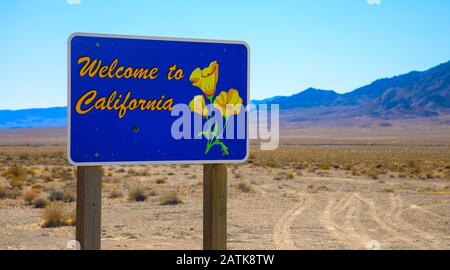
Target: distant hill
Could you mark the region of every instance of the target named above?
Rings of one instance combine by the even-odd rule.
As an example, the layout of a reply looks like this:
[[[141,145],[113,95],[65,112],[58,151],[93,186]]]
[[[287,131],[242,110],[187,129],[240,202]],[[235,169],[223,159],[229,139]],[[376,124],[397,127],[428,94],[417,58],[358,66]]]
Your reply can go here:
[[[399,119],[421,117],[430,117],[450,114],[450,61],[422,72],[414,71],[403,75],[376,80],[372,83],[345,94],[339,94],[331,90],[324,90],[309,88],[297,94],[290,96],[279,96],[263,100],[251,101],[255,104],[279,104],[282,110],[298,111],[300,119],[304,119],[299,110],[312,119],[317,119],[321,117],[344,118],[353,117],[369,117],[381,119]]]
[[[24,128],[45,127],[62,126],[66,125],[67,107],[53,107],[51,108],[30,109],[14,110],[0,110],[0,128]]]
[[[289,123],[311,123],[324,122],[328,125],[353,122],[357,119],[364,119],[368,121],[377,120],[382,121],[386,120],[424,118],[433,119],[439,118],[441,124],[450,124],[450,61],[422,72],[416,71],[390,78],[383,78],[345,94],[339,94],[334,91],[310,88],[290,96],[276,96],[262,100],[252,100],[252,104],[279,104],[282,111],[281,116],[282,124]],[[52,108],[16,110],[0,110],[0,128],[25,128],[65,126],[66,122],[67,107],[54,107]],[[389,125],[383,121],[382,125]]]

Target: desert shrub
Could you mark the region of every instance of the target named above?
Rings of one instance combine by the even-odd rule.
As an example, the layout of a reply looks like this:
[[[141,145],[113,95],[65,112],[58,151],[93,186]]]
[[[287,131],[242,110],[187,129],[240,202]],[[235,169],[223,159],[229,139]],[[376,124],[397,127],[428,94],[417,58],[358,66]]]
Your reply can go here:
[[[66,213],[65,224],[65,225],[70,226],[75,226],[76,224],[76,211],[74,208],[74,210],[68,213]]]
[[[54,186],[52,186],[47,189],[48,194],[48,199],[52,201],[62,201],[67,203],[75,201],[76,197],[74,192],[68,191],[64,191],[61,189]]]
[[[131,168],[129,169],[128,169],[127,173],[129,174],[127,175],[136,176],[137,175],[137,171],[135,169]]]
[[[12,199],[16,199],[22,196],[22,193],[20,189],[19,188],[16,188],[12,189],[7,189],[6,196],[7,198]]]
[[[167,182],[167,179],[165,178],[160,178],[156,180],[156,183],[159,184],[163,184]]]
[[[3,199],[7,197],[8,193],[8,189],[4,187],[0,186],[0,199]]]
[[[46,208],[43,214],[44,221],[42,225],[42,227],[48,228],[49,227],[56,227],[61,226],[68,225],[68,221],[71,222],[69,219],[69,214],[66,213],[62,202],[53,202],[47,207]]]
[[[146,188],[146,187],[139,183],[134,185],[130,188],[128,196],[130,201],[144,201],[147,199]]]
[[[420,165],[419,161],[415,160],[409,160],[408,162],[407,160],[407,165],[410,169],[411,173],[416,174],[420,173],[422,168],[421,167],[421,163]]]
[[[10,179],[10,185],[12,189],[16,188],[21,189],[23,187],[24,183],[24,179],[18,177],[14,177]]]
[[[20,166],[16,165],[11,165],[13,166],[9,166],[8,168],[2,175],[6,177],[17,178],[24,178],[27,174],[27,170],[24,168]]]
[[[40,190],[34,189],[29,189],[23,192],[23,197],[24,201],[28,204],[32,204],[32,201],[40,194]]]
[[[54,201],[63,201],[64,199],[64,192],[61,190],[53,186],[49,188],[47,192],[48,192],[49,196],[48,195],[49,200]]]
[[[350,164],[345,164],[343,167],[343,169],[347,171],[351,171],[353,166]]]
[[[50,201],[44,196],[41,195],[32,200],[32,205],[36,208],[45,208],[48,204],[49,206]]]
[[[242,191],[243,192],[248,193],[253,191],[253,190],[250,184],[246,182],[241,181],[236,184],[236,188]]]
[[[278,174],[275,176],[274,176],[273,180],[278,180],[276,181],[281,180],[283,179],[282,175]]]
[[[168,192],[164,194],[160,197],[160,205],[175,205],[181,203],[182,203],[182,201],[178,196],[176,192]]]
[[[306,168],[305,167],[303,163],[298,163],[294,165],[294,168],[298,170],[302,170]]]
[[[285,178],[289,180],[294,178],[294,174],[291,172],[287,172],[285,176]]]
[[[41,176],[41,177],[44,181],[45,182],[47,183],[55,181],[54,180],[54,179],[51,174],[52,173],[46,172],[44,172]]]
[[[278,161],[271,159],[265,161],[265,166],[271,168],[279,168],[281,165]]]
[[[378,174],[375,172],[369,172],[368,176],[373,179],[378,179]]]
[[[327,162],[323,162],[319,164],[318,167],[322,170],[329,170],[331,168],[331,164]]]
[[[115,199],[115,198],[119,198],[123,197],[123,194],[121,190],[117,188],[116,188],[112,190],[111,191],[108,196],[108,198]]]

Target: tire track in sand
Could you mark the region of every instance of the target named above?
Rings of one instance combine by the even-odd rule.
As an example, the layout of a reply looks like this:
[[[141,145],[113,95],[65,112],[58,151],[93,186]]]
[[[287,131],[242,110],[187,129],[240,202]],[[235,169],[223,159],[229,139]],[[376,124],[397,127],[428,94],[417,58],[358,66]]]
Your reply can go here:
[[[402,203],[398,196],[390,195],[390,206],[387,208],[379,208],[374,201],[357,194],[356,198],[366,205],[368,206],[368,212],[371,218],[385,234],[389,235],[389,244],[395,243],[395,241],[400,241],[407,244],[408,247],[417,248],[432,247],[428,244],[432,242],[434,237],[427,232],[423,231],[418,231],[416,227],[411,224],[406,222],[399,217],[402,210]]]
[[[323,226],[327,229],[331,236],[341,245],[347,248],[355,249],[364,248],[367,242],[368,237],[367,232],[358,220],[359,216],[363,211],[361,204],[355,198],[355,192],[350,195],[340,192],[335,195],[329,197],[325,208],[320,218]],[[335,217],[339,216],[344,219],[342,223],[336,222],[333,216]]]
[[[291,227],[294,222],[299,215],[306,209],[307,205],[306,203],[307,199],[305,197],[292,209],[287,211],[278,221],[275,225],[273,231],[273,240],[275,245],[277,249],[297,249],[294,243],[291,232]]]

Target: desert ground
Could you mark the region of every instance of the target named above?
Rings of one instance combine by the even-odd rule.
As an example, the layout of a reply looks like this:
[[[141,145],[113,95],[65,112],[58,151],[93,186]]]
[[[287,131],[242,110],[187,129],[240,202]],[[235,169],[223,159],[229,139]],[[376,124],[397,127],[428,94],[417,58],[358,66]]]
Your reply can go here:
[[[369,240],[377,240],[381,249],[450,249],[450,150],[449,127],[442,126],[432,134],[428,128],[403,130],[395,128],[380,129],[290,129],[284,132],[280,147],[273,151],[261,151],[256,142],[252,143],[250,156],[246,164],[228,165],[228,249],[366,249]],[[27,129],[0,131],[0,249],[65,249],[68,241],[74,239],[76,181],[74,176],[75,168],[67,162],[65,150],[65,130],[61,128],[46,129]],[[102,212],[102,249],[202,249],[202,165],[158,165],[136,166],[105,166],[103,171]]]

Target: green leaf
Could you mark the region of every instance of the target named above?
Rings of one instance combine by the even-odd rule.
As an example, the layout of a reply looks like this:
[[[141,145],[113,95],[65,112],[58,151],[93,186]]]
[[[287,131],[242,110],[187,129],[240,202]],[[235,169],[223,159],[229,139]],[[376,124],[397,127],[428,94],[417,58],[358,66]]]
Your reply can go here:
[[[221,146],[221,150],[223,155],[227,155],[229,154],[228,149],[228,147],[221,141],[216,141],[215,144],[219,144]]]

